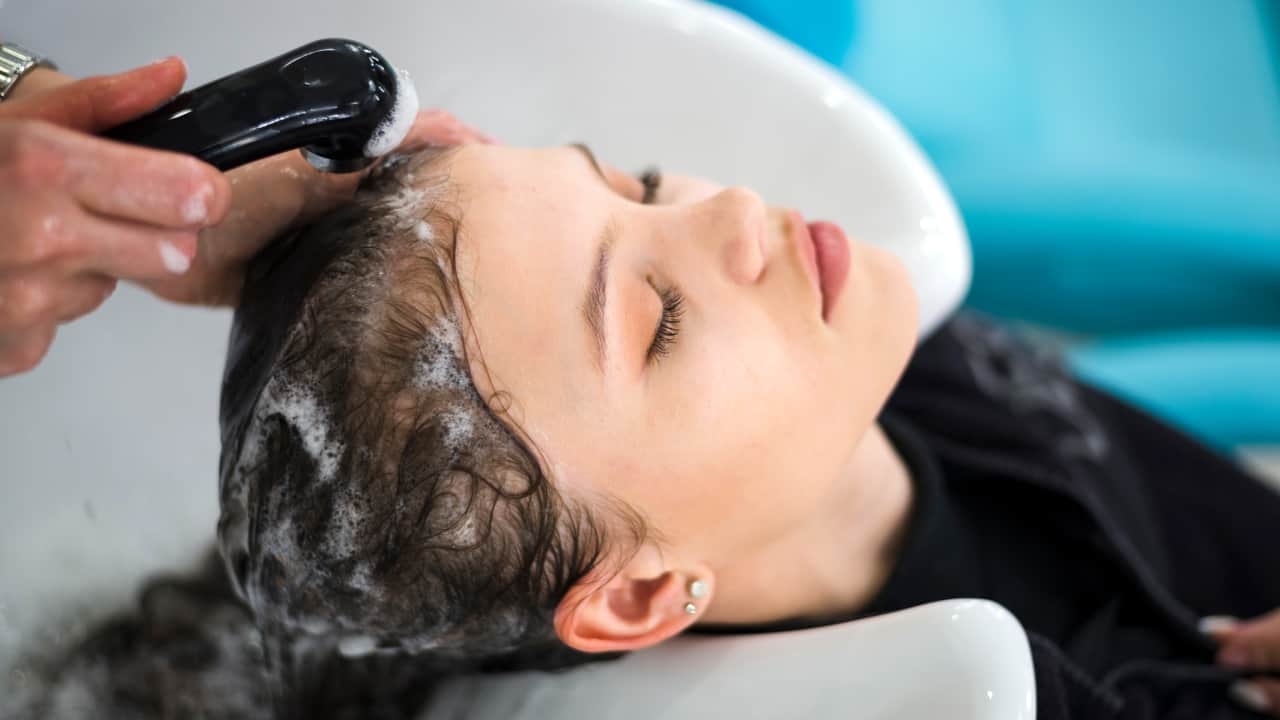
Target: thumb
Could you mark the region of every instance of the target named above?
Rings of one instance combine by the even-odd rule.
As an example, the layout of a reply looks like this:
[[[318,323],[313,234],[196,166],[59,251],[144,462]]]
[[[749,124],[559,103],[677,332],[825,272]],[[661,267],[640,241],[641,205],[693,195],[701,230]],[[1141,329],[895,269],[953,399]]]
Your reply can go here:
[[[180,58],[172,57],[118,74],[92,77],[69,83],[33,96],[21,99],[4,108],[4,117],[41,120],[83,132],[96,133],[126,122],[154,109],[178,93],[186,79],[186,66]]]

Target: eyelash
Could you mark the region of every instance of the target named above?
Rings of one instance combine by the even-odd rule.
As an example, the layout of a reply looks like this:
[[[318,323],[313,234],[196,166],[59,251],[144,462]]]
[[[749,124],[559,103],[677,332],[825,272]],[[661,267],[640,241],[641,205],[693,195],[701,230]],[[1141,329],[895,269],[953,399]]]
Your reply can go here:
[[[652,365],[669,354],[671,348],[679,334],[681,320],[684,313],[684,297],[675,287],[659,289],[650,282],[662,301],[662,313],[652,341],[646,354],[646,364]],[[653,204],[662,180],[661,172],[656,168],[651,168],[641,173],[638,178],[644,189],[641,204]]]
[[[684,313],[684,299],[682,295],[677,289],[670,287],[659,290],[655,287],[662,302],[662,312],[658,326],[646,355],[646,364],[652,364],[668,355],[679,334],[681,320]]]
[[[637,178],[641,183],[644,189],[641,204],[653,204],[656,198],[656,194],[662,182],[662,175],[659,169],[655,168],[649,168],[641,173]]]

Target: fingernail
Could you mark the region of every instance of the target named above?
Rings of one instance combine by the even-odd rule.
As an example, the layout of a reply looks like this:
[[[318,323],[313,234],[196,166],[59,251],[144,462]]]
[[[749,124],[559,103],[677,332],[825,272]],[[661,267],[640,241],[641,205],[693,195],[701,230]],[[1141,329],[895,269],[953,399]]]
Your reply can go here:
[[[183,220],[189,224],[202,224],[207,220],[209,212],[209,202],[213,193],[212,187],[207,183],[201,185],[183,204],[181,210]]]
[[[1247,667],[1251,665],[1249,652],[1247,648],[1239,645],[1224,648],[1218,655],[1218,663],[1233,667]]]
[[[167,270],[175,274],[184,274],[189,268],[191,264],[191,258],[180,250],[172,243],[168,241],[161,241],[159,244],[159,251],[164,265]]]
[[[185,66],[185,61],[180,56],[170,55],[155,60],[143,67],[149,67],[162,64],[176,60]]]
[[[1259,712],[1268,712],[1271,708],[1271,703],[1266,693],[1258,686],[1251,682],[1242,680],[1236,682],[1230,686],[1228,693],[1231,698],[1244,707]]]
[[[1232,630],[1240,623],[1236,617],[1221,615],[1207,616],[1201,619],[1198,624],[1198,629],[1202,634],[1211,635]]]

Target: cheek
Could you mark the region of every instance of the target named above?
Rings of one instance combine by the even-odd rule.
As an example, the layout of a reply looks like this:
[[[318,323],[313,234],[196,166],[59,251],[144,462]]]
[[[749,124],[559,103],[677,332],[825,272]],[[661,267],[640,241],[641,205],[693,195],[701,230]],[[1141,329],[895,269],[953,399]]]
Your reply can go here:
[[[795,346],[761,328],[738,327],[689,350],[681,370],[686,380],[680,392],[666,402],[662,419],[645,430],[655,441],[650,457],[659,458],[648,471],[655,519],[663,512],[665,532],[691,540],[733,516],[732,526],[741,530],[730,542],[750,544],[793,526],[797,518],[811,512],[823,489],[838,472],[854,429],[844,402],[822,392],[822,382],[812,370],[813,358],[800,357]]]

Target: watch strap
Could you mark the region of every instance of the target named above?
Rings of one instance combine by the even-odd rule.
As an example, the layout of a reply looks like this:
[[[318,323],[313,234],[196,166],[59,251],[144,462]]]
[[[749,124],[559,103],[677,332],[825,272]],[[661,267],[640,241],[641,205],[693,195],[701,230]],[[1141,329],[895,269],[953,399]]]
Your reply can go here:
[[[36,67],[42,66],[56,69],[55,65],[48,60],[14,43],[0,42],[0,101],[4,100],[12,89],[25,74]]]

